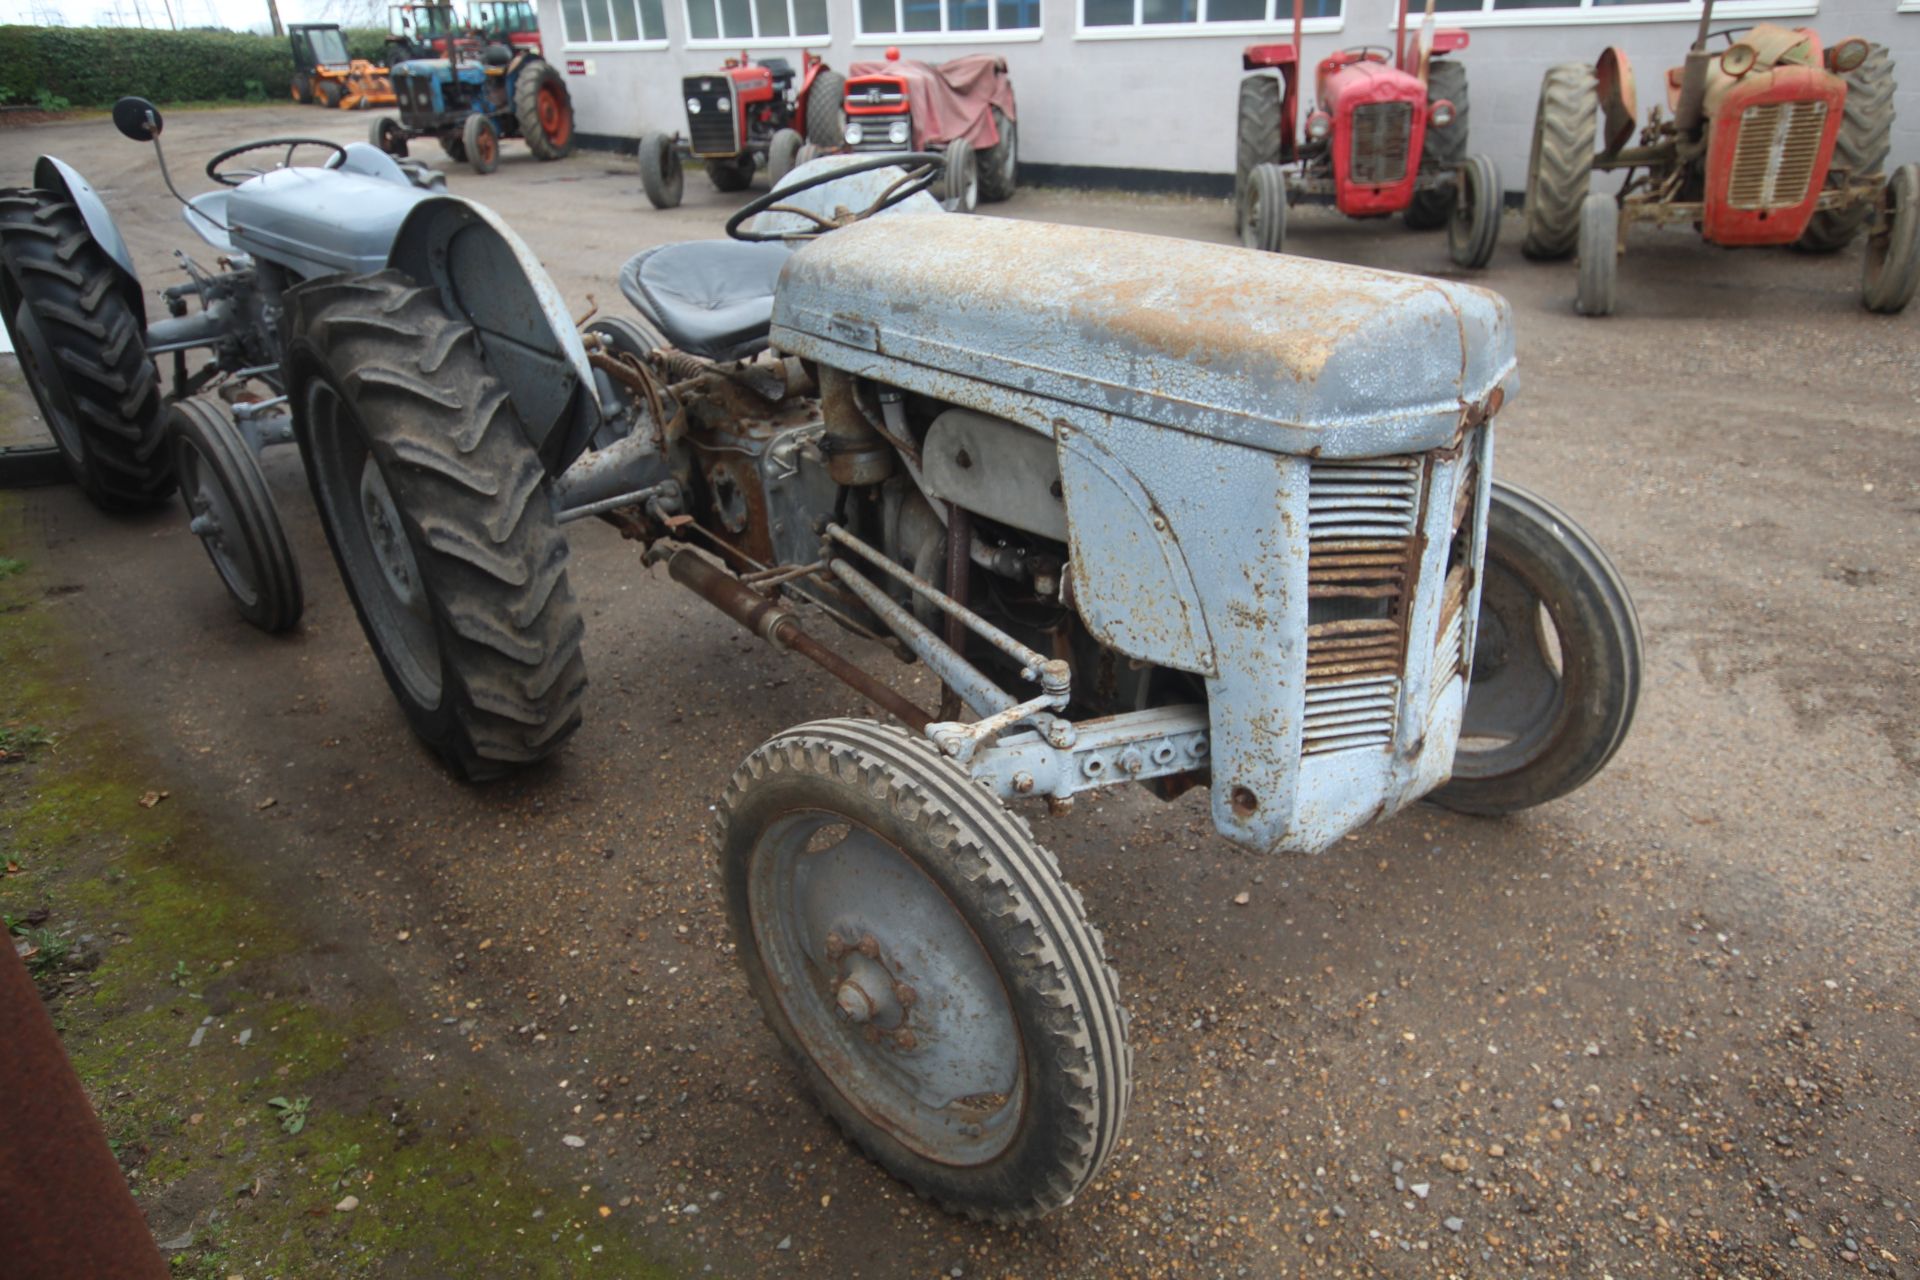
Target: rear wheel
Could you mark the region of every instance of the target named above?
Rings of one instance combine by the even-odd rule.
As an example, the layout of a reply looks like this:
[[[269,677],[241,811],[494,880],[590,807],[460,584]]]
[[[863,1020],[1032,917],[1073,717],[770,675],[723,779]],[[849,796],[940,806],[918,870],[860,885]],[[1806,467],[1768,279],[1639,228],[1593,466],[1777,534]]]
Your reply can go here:
[[[1448,225],[1449,253],[1455,266],[1477,271],[1487,266],[1497,246],[1503,199],[1498,172],[1490,157],[1475,153],[1462,163],[1455,184],[1456,199]]]
[[[41,414],[72,477],[93,502],[108,510],[138,509],[164,500],[175,489],[175,470],[165,437],[159,379],[144,346],[144,330],[110,258],[93,239],[77,209],[58,193],[38,189],[0,190],[0,313]]]
[[[466,163],[468,158],[465,143],[461,134],[457,132],[447,132],[437,135],[437,139],[444,153],[451,159],[459,163]]]
[[[376,148],[395,158],[406,158],[409,152],[407,134],[398,121],[391,117],[380,117],[372,122],[369,129],[369,142]]]
[[[798,154],[803,144],[803,139],[797,131],[790,129],[781,129],[774,134],[768,145],[768,164],[769,186],[777,186],[780,180],[795,167]]]
[[[1495,482],[1489,508],[1486,554],[1471,679],[1452,779],[1430,797],[1447,808],[1488,816],[1517,812],[1565,795],[1591,779],[1609,762],[1631,728],[1641,681],[1641,640],[1637,616],[1622,579],[1597,544],[1559,509],[1522,489]]]
[[[943,180],[943,198],[955,212],[972,213],[977,207],[981,189],[977,156],[970,141],[964,138],[957,138],[947,144],[944,152],[946,164]]]
[[[732,193],[748,189],[751,185],[755,171],[754,159],[751,152],[743,152],[736,156],[724,158],[710,158],[705,161],[705,169],[715,188],[724,193]]]
[[[728,915],[749,986],[816,1099],[848,1136],[913,1189],[952,1212],[1003,1223],[1033,1219],[1065,1204],[1093,1178],[1116,1144],[1129,1096],[1131,1055],[1115,978],[1079,898],[1022,821],[922,738],[866,720],[828,720],[787,729],[753,752],[736,771],[719,806],[719,862]]]
[[[1576,309],[1580,314],[1591,316],[1609,316],[1614,309],[1619,255],[1618,227],[1619,209],[1615,198],[1599,191],[1588,194],[1582,206],[1578,245],[1578,278]]]
[[[311,104],[313,100],[313,81],[309,72],[296,72],[292,77],[290,83],[290,94],[293,101],[300,104]]]
[[[333,553],[366,635],[415,732],[464,779],[487,779],[547,757],[578,727],[586,673],[580,651],[584,625],[567,579],[568,547],[557,526],[546,473],[503,386],[487,371],[472,327],[445,314],[436,294],[391,271],[365,277],[325,279],[292,292],[291,398],[307,473]]]
[[[1868,240],[1863,268],[1863,303],[1872,312],[1892,314],[1903,310],[1913,298],[1920,281],[1920,164],[1908,163],[1895,170],[1883,188],[1875,226]]]
[[[544,59],[533,58],[521,65],[514,78],[514,114],[521,134],[533,155],[542,161],[563,158],[573,150],[573,116],[569,92],[560,72]]]
[[[1262,163],[1249,172],[1241,198],[1239,223],[1241,243],[1247,248],[1276,253],[1284,252],[1287,225],[1288,199],[1285,170],[1278,164]]]
[[[684,191],[684,172],[681,159],[673,139],[662,133],[654,132],[643,136],[639,145],[638,158],[643,188],[651,204],[657,209],[676,207],[681,203]]]
[[[809,90],[805,126],[807,141],[826,150],[837,149],[845,144],[845,78],[839,73],[822,68],[816,75]]]
[[[991,107],[991,114],[998,132],[998,142],[978,154],[980,198],[992,202],[1005,201],[1013,196],[1017,183],[1017,122],[1006,117],[998,107]]]
[[[1282,82],[1275,73],[1260,73],[1245,76],[1240,83],[1237,118],[1235,183],[1234,190],[1236,234],[1244,232],[1243,208],[1248,178],[1255,168],[1264,164],[1278,165],[1282,159]]]
[[[303,596],[299,572],[275,502],[255,453],[224,404],[211,398],[197,397],[175,403],[167,413],[166,428],[171,439],[183,497],[191,518],[190,529],[200,540],[228,593],[246,622],[272,634],[292,628],[302,616]]]
[[[1564,258],[1574,250],[1581,234],[1582,207],[1589,190],[1597,129],[1598,97],[1596,75],[1589,64],[1571,63],[1551,67],[1543,81],[1536,114],[1525,190],[1523,253],[1530,258],[1545,260]]]
[[[1454,115],[1450,124],[1440,128],[1429,123],[1424,136],[1420,174],[1436,180],[1434,185],[1416,192],[1403,214],[1405,225],[1414,230],[1428,230],[1449,224],[1454,213],[1457,182],[1456,172],[1467,160],[1469,102],[1466,66],[1452,59],[1439,59],[1429,63],[1428,104],[1444,99],[1453,105]]]
[[[489,117],[476,113],[468,117],[463,128],[462,140],[468,161],[476,173],[484,175],[492,173],[497,169],[499,160],[499,134]]]
[[[1838,132],[1829,170],[1828,186],[1841,185],[1849,176],[1856,179],[1881,173],[1890,152],[1895,115],[1893,66],[1887,47],[1875,43],[1864,62],[1845,77],[1847,87],[1842,123]],[[1795,247],[1808,252],[1828,253],[1850,244],[1874,212],[1870,204],[1862,202],[1846,208],[1816,211]]]

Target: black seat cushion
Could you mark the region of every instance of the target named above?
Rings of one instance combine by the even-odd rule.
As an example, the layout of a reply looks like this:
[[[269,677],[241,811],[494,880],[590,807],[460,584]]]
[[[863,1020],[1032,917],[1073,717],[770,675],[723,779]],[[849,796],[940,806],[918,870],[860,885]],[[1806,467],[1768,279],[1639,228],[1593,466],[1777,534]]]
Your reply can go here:
[[[766,348],[778,276],[791,255],[782,244],[717,240],[668,244],[640,252],[626,263],[619,274],[622,293],[678,350],[712,360],[744,359]]]

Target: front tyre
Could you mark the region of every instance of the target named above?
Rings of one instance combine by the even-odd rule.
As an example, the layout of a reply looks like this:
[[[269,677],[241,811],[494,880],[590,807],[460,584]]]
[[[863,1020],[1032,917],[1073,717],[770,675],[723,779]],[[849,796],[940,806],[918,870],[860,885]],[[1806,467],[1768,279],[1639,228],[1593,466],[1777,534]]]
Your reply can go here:
[[[775,132],[768,145],[768,165],[769,187],[777,186],[781,179],[796,166],[796,159],[804,143],[800,133],[791,129],[782,129]]]
[[[377,149],[397,159],[408,157],[409,150],[407,133],[398,120],[391,117],[380,117],[371,122],[369,128],[369,142]]]
[[[1115,1146],[1129,1097],[1131,1057],[1117,983],[1079,899],[1022,821],[925,741],[892,726],[843,718],[798,726],[769,739],[738,767],[721,802],[716,832],[727,911],[749,986],[819,1103],[857,1144],[914,1190],[953,1212],[995,1222],[1028,1221],[1065,1204],[1094,1177]]]
[[[579,726],[586,677],[580,649],[584,626],[567,579],[568,545],[557,528],[548,479],[504,387],[488,372],[471,326],[447,316],[434,293],[391,270],[368,277],[324,279],[291,292],[290,396],[307,474],[335,560],[382,671],[417,734],[465,780],[492,778],[547,757]]]
[[[1018,159],[1017,122],[1009,118],[997,107],[991,107],[990,111],[997,130],[998,141],[977,156],[981,199],[992,202],[1009,200],[1016,191]]]
[[[1482,153],[1467,157],[1456,176],[1454,209],[1448,223],[1449,254],[1454,265],[1469,270],[1480,270],[1487,266],[1497,246],[1503,198],[1498,172],[1491,159]]]
[[[513,97],[514,115],[521,134],[535,158],[544,161],[563,158],[571,153],[574,143],[574,123],[569,91],[560,72],[544,59],[533,58],[522,64],[515,75]]]
[[[1241,242],[1246,248],[1275,253],[1284,252],[1287,225],[1288,199],[1285,170],[1278,164],[1264,163],[1254,167],[1249,173],[1241,197],[1239,221]]]
[[[1554,506],[1518,487],[1496,481],[1491,492],[1482,590],[1471,679],[1452,779],[1430,797],[1437,803],[1462,812],[1490,816],[1514,813],[1565,795],[1587,782],[1609,762],[1630,729],[1641,684],[1642,644],[1636,612],[1620,575],[1592,538]]]
[[[1578,272],[1576,311],[1585,316],[1604,316],[1612,314],[1615,305],[1619,252],[1619,207],[1613,195],[1592,191],[1582,204],[1577,256]]]
[[[476,173],[482,175],[490,174],[497,170],[499,162],[499,133],[492,120],[481,113],[470,114],[463,127],[462,139],[468,162]]]
[[[299,571],[276,504],[254,451],[224,404],[208,396],[177,401],[167,412],[166,426],[174,451],[181,492],[190,516],[190,530],[199,538],[235,606],[247,622],[268,633],[284,632],[297,624],[303,612],[303,594]]]
[[[944,148],[945,170],[942,178],[943,200],[951,211],[966,213],[975,212],[979,201],[981,188],[977,155],[970,141],[964,138],[955,138]]]
[[[1868,310],[1889,315],[1903,310],[1912,299],[1920,282],[1920,165],[1909,163],[1897,168],[1883,187],[1873,228],[1868,238],[1863,266],[1863,302]]]
[[[639,145],[638,159],[643,188],[652,206],[657,209],[677,207],[681,202],[684,192],[684,168],[674,140],[666,134],[654,132],[643,135]]]

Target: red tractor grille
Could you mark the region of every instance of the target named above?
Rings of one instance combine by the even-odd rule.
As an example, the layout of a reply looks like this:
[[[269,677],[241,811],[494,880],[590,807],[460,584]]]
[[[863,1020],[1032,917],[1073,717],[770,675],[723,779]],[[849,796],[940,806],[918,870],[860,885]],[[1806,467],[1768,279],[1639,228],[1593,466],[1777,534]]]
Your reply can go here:
[[[1828,109],[1824,100],[1765,103],[1748,108],[1741,116],[1726,200],[1730,208],[1745,210],[1792,208],[1806,199],[1819,158]]]
[[[1351,117],[1350,179],[1362,185],[1381,185],[1399,182],[1407,176],[1412,120],[1412,104],[1405,102],[1365,103],[1354,108]]]

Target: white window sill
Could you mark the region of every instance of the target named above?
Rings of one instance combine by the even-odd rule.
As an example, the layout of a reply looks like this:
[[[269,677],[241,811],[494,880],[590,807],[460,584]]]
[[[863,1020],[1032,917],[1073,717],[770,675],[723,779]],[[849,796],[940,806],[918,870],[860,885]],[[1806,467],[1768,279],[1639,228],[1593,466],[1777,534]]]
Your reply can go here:
[[[1902,0],[1898,7],[1897,12],[1902,13],[1920,13],[1920,0]]]
[[[665,51],[670,47],[667,39],[658,40],[565,43],[561,47],[562,56],[569,53]]]
[[[1662,22],[1699,22],[1700,7],[1683,4],[1653,4],[1645,5],[1611,5],[1582,8],[1461,12],[1435,12],[1436,28],[1478,29],[1483,28],[1607,25],[1633,25]],[[1818,0],[1760,0],[1754,3],[1728,3],[1715,5],[1715,18],[1772,18],[1813,16],[1818,13]],[[1419,18],[1409,13],[1408,30],[1410,38],[1419,28]]]
[[[916,32],[861,34],[854,37],[853,44],[857,47],[898,46],[904,48],[923,45],[985,44],[1039,42],[1043,37],[1043,29],[1037,27],[1000,30],[949,32]]]
[[[1255,36],[1291,38],[1292,25],[1291,21],[1279,23],[1261,22],[1177,23],[1077,28],[1074,39],[1087,41],[1217,37],[1240,38]],[[1305,35],[1333,34],[1344,30],[1345,22],[1344,16],[1337,18],[1318,17],[1303,20],[1302,30]]]
[[[687,38],[681,47],[688,50],[730,50],[737,54],[743,50],[824,48],[831,45],[831,36],[826,34],[812,36],[782,37],[749,40],[726,38]]]

